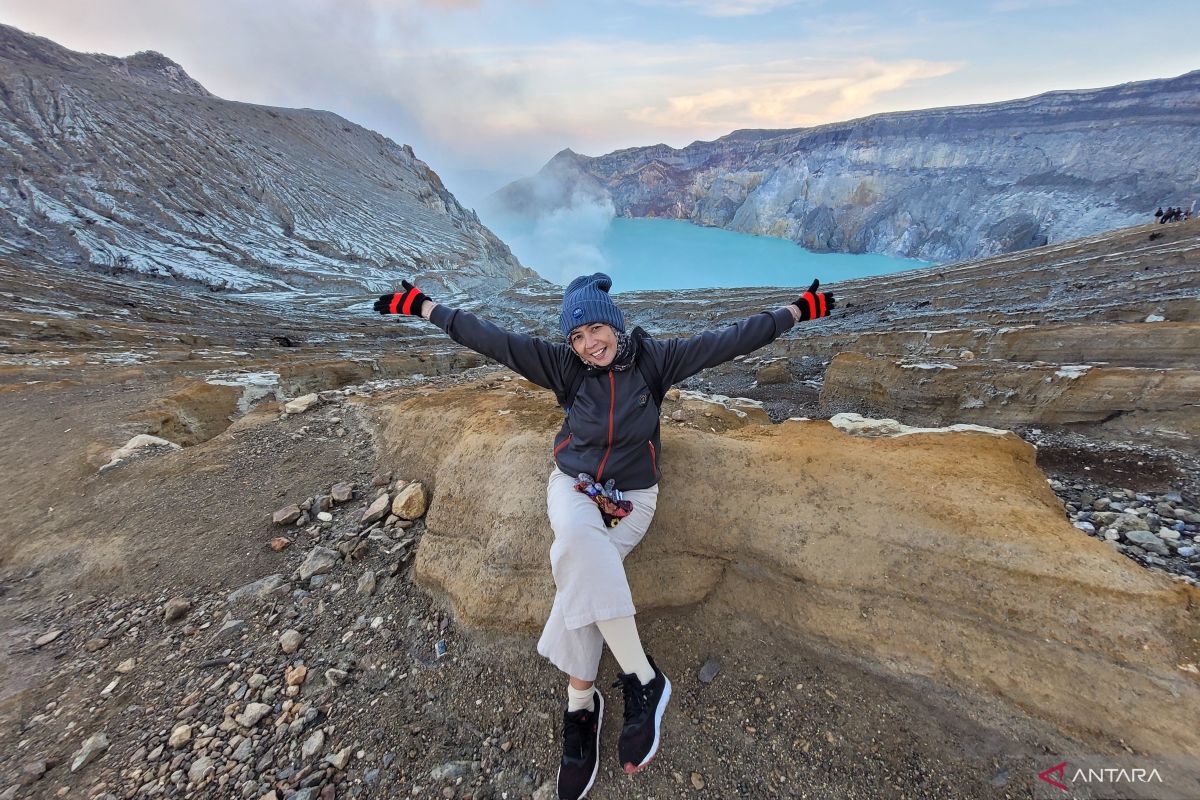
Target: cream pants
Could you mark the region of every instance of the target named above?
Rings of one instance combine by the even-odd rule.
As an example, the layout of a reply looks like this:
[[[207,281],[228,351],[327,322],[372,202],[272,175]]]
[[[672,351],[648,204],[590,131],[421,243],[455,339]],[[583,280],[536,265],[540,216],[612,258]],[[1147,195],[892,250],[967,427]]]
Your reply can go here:
[[[595,681],[604,641],[595,622],[636,614],[623,564],[624,559],[643,538],[653,518],[659,487],[622,492],[633,505],[633,511],[614,528],[605,527],[599,508],[591,498],[573,488],[576,480],[555,466],[549,478],[547,493],[548,515],[554,534],[550,557],[556,592],[552,608],[538,644],[538,652],[567,674],[585,681]]]

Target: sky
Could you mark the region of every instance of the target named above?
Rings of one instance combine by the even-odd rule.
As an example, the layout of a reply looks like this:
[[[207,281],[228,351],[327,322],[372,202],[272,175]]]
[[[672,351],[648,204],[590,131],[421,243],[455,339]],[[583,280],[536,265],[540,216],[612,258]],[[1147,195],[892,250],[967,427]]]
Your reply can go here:
[[[1200,68],[1200,1],[1143,3],[1063,0],[984,0],[972,3],[915,0],[849,3],[797,0],[277,0],[0,0],[0,21],[80,51],[125,55],[148,49],[166,54],[217,96],[244,102],[331,110],[413,148],[469,206],[508,181],[531,174],[563,147],[588,155],[661,142],[677,147],[742,129],[803,127],[884,112],[1013,99],[1055,89],[1088,88],[1177,75]]]

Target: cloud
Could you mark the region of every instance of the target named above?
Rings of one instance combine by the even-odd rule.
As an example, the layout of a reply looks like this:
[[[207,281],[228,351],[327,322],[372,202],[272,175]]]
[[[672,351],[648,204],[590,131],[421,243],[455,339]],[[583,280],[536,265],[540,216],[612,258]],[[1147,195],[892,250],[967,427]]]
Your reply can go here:
[[[740,128],[785,128],[806,126],[842,120],[869,113],[880,95],[900,88],[915,81],[949,74],[960,66],[952,63],[911,60],[888,62],[866,60],[840,63],[777,62],[770,64],[744,65],[715,76],[716,87],[698,93],[668,96],[659,104],[645,106],[629,114],[629,118],[648,126],[665,130],[728,131]]]
[[[820,34],[747,43],[703,38],[665,40],[650,30],[636,36],[557,36],[552,32],[459,36],[496,6],[473,0],[298,0],[284,12],[278,4],[215,0],[200,5],[189,0],[110,0],[106,2],[9,0],[5,11],[12,22],[75,49],[123,55],[147,48],[162,51],[218,96],[246,102],[328,109],[413,147],[437,171],[506,170],[514,177],[532,172],[564,145],[589,154],[662,141],[679,146],[698,138],[714,138],[737,128],[812,125],[879,110],[880,99],[895,88],[948,73],[954,66],[931,60],[874,60],[861,53],[896,50],[898,35],[838,29],[856,16],[823,21]],[[686,0],[698,13],[763,12],[784,0]],[[511,8],[515,25],[521,12],[537,13],[538,3],[524,0]]]
[[[657,4],[690,9],[704,16],[719,17],[734,17],[764,14],[782,8],[798,4],[799,0],[662,0]]]
[[[956,71],[962,64],[949,62],[934,62],[919,60],[906,60],[888,64],[869,63],[864,68],[867,75],[854,80],[840,90],[838,100],[827,107],[828,113],[837,116],[853,116],[861,114],[875,101],[878,95],[896,90],[916,81],[944,76]]]
[[[996,0],[989,5],[991,11],[999,13],[1019,12],[1052,8],[1066,7],[1078,4],[1078,0]]]

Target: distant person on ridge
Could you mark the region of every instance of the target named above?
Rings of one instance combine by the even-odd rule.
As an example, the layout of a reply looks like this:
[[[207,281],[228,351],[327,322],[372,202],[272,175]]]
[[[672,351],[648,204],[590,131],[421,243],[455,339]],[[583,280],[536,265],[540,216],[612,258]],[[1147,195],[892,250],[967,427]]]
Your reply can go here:
[[[1154,216],[1160,223],[1162,217],[1164,213],[1161,206],[1157,208],[1155,214],[1154,212]]]
[[[610,297],[611,278],[601,272],[573,279],[564,293],[560,316],[561,341],[551,341],[505,330],[466,311],[437,304],[405,280],[402,292],[381,296],[373,306],[381,314],[417,314],[441,328],[455,341],[507,366],[536,384],[553,391],[567,414],[551,450],[555,463],[547,485],[547,509],[554,537],[549,556],[557,592],[537,650],[569,676],[568,703],[563,722],[563,748],[558,777],[558,796],[564,800],[579,800],[590,790],[597,772],[599,735],[605,701],[594,683],[605,642],[622,670],[613,686],[624,690],[624,723],[619,739],[619,762],[629,775],[642,770],[659,751],[662,716],[671,694],[671,682],[644,651],[635,622],[635,607],[622,562],[645,534],[655,513],[661,473],[660,406],[667,389],[691,375],[764,347],[800,321],[823,318],[835,307],[834,295],[818,292],[819,280],[791,304],[754,315],[731,326],[688,338],[652,339],[639,326],[627,333],[623,314]]]

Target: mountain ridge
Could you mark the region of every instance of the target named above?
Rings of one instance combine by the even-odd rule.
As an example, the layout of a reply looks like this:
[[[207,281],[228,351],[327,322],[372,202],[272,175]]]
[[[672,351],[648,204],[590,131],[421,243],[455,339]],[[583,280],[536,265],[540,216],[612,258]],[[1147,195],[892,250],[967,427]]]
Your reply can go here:
[[[1200,179],[1188,160],[1200,120],[1200,70],[1179,76],[1094,89],[1058,90],[1009,101],[887,113],[813,127],[777,130],[741,129],[711,141],[697,141],[678,149],[662,144],[622,149],[598,156],[581,156],[566,148],[555,155],[537,175],[512,182],[495,193],[500,205],[519,212],[546,210],[538,195],[570,197],[572,192],[543,185],[561,180],[588,185],[587,197],[599,192],[620,216],[676,218],[742,232],[788,238],[814,251],[874,252],[940,262],[991,255],[1074,238],[1145,221],[1156,205],[1185,203],[1200,194]]]
[[[149,50],[126,58],[80,54],[7,26],[0,28],[0,166],[11,177],[0,184],[0,253],[117,273],[133,272],[235,291],[326,289],[381,291],[410,276],[431,287],[499,289],[538,277],[448,191],[434,171],[407,146],[327,111],[282,108],[225,100],[208,93],[171,59]]]

